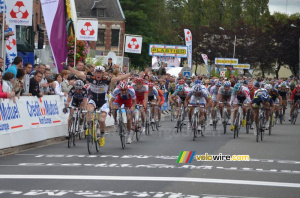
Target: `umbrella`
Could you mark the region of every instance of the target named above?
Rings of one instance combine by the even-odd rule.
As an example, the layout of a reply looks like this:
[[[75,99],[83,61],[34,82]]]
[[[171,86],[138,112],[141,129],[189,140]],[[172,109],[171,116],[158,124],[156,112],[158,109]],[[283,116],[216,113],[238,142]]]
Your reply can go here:
[[[182,67],[176,67],[171,69],[170,69],[165,73],[167,73],[173,76],[174,74],[175,77],[179,77],[178,76],[182,69]]]

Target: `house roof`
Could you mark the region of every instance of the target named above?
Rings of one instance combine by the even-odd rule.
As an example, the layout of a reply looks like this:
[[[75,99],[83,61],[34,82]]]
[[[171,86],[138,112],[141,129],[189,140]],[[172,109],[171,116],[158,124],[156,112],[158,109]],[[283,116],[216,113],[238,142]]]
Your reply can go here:
[[[119,0],[75,0],[76,12],[79,13],[78,18],[97,18],[97,9],[104,9],[104,14],[105,12],[103,19],[106,20],[125,20],[125,17],[121,6]]]

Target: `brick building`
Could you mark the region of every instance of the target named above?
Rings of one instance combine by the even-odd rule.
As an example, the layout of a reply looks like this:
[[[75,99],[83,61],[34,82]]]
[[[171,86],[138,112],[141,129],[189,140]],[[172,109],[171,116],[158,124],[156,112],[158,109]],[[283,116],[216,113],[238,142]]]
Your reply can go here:
[[[110,51],[114,51],[117,56],[122,56],[123,52],[123,48],[125,29],[125,17],[122,10],[119,0],[75,0],[76,9],[78,18],[98,18],[98,42],[90,42],[90,47],[92,50],[96,50],[96,54],[99,55],[106,56]]]

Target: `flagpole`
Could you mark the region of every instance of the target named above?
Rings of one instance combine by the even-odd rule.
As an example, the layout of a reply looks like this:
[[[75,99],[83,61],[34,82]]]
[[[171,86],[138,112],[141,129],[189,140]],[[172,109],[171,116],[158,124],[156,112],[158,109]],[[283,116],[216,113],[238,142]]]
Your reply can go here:
[[[4,32],[5,26],[4,28],[5,24],[5,7],[6,3],[4,2],[7,0],[4,0],[3,3],[3,17],[2,32],[2,48],[1,57],[2,57],[4,62],[2,70],[4,71],[5,69],[5,63],[6,57],[4,57],[4,52],[5,48],[4,39],[5,35],[4,37]]]
[[[74,49],[74,67],[75,69],[76,61],[77,47],[77,46],[76,42],[77,43],[76,33],[74,35],[75,37],[75,39],[74,46],[75,44]]]

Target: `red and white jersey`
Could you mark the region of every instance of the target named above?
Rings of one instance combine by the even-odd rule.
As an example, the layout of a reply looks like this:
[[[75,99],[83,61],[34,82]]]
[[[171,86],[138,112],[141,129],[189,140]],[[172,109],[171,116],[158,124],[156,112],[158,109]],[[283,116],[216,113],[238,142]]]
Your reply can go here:
[[[134,84],[136,83],[132,84],[132,86],[135,92],[137,98],[143,98],[145,93],[148,93],[148,85],[144,84],[143,85],[140,89],[138,89],[136,84]]]
[[[127,91],[125,95],[123,95],[122,91],[118,87],[114,89],[114,91],[112,93],[112,97],[116,99],[118,97],[119,97],[123,100],[136,99],[135,91],[134,91],[133,87],[129,86],[128,87]]]

